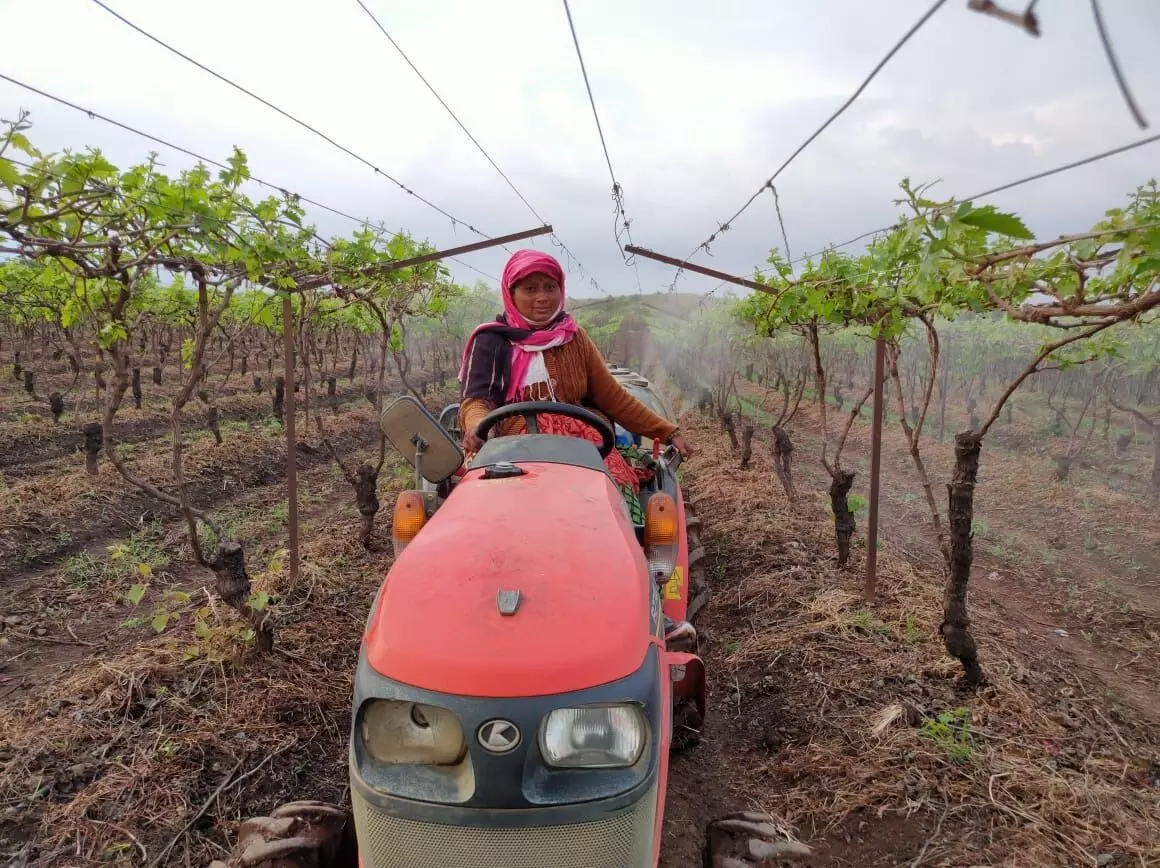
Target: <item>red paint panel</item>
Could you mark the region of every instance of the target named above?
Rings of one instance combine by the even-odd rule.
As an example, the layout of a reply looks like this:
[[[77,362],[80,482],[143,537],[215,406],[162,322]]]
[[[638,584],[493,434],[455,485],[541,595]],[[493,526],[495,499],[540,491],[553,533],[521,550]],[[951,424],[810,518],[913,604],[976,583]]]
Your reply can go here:
[[[587,688],[625,677],[639,667],[649,644],[649,581],[643,553],[623,509],[621,495],[605,474],[590,469],[556,464],[524,464],[524,476],[484,481],[481,470],[471,471],[403,553],[389,573],[364,641],[369,664],[382,675],[424,689],[468,696],[507,697],[548,695]],[[495,597],[500,589],[522,591],[520,607],[514,616],[500,616]]]

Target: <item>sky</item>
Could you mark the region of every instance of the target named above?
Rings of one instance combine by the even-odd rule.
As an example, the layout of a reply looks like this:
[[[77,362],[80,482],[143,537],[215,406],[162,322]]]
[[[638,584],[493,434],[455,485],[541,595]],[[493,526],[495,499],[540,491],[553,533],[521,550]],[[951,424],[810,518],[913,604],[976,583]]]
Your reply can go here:
[[[1153,0],[1101,0],[1111,40],[1150,130],[1137,128],[1115,85],[1086,0],[1045,0],[1037,5],[1042,37],[968,10],[966,0],[949,0],[897,54],[854,104],[786,169],[776,182],[791,253],[796,257],[893,222],[900,178],[937,182],[940,195],[962,197],[1153,134],[1160,125],[1160,4]],[[739,208],[850,93],[931,4],[931,0],[571,0],[572,12],[612,162],[637,244],[682,259]],[[540,225],[354,0],[102,0],[134,24],[318,129],[455,217],[494,237]],[[547,236],[526,244],[556,253],[565,265],[573,298],[638,292],[664,291],[673,282],[674,268],[638,257],[636,271],[624,263],[614,237],[611,183],[562,3],[555,0],[363,0],[390,34],[572,254],[565,254]],[[0,0],[4,38],[0,72],[210,158],[224,160],[235,145],[246,152],[253,175],[322,203],[447,248],[480,239],[332,145],[135,32],[91,0]],[[995,196],[987,201],[1020,214],[1041,238],[1086,229],[1138,185],[1160,174],[1159,143]],[[97,148],[122,168],[145,159],[153,149],[173,173],[194,163],[183,155],[0,80],[0,118],[31,110],[33,143],[45,150]],[[783,241],[768,191],[693,262],[747,276]],[[347,235],[358,224],[318,209],[307,209],[322,235]],[[495,249],[465,255],[462,261],[491,276],[500,275],[507,253]],[[676,284],[681,292],[710,292],[719,281],[687,273]],[[450,261],[453,278],[473,284],[481,275]]]

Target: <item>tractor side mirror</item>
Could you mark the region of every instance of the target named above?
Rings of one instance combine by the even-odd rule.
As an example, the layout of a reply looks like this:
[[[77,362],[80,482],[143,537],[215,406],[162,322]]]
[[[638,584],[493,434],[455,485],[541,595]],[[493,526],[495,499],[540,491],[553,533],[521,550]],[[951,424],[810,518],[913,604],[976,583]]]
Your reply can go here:
[[[419,476],[436,486],[449,478],[462,466],[464,455],[459,446],[426,408],[412,396],[406,395],[399,398],[384,411],[380,418],[381,430],[393,447],[416,471]]]

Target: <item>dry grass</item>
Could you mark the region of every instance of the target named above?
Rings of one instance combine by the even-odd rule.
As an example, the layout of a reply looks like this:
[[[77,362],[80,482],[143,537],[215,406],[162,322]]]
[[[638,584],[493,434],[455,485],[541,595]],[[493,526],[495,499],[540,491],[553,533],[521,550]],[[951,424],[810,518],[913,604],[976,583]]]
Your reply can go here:
[[[19,679],[0,688],[0,854],[28,860],[29,865],[158,864],[201,865],[224,854],[235,822],[300,796],[343,802],[352,681],[364,620],[391,559],[382,549],[370,553],[356,543],[357,516],[351,491],[321,452],[299,479],[303,507],[302,580],[289,588],[279,549],[285,545],[284,527],[270,505],[280,503],[285,442],[280,429],[259,427],[229,431],[221,448],[204,436],[191,440],[185,456],[189,485],[246,543],[253,587],[271,593],[276,652],[265,658],[244,649],[238,619],[211,596],[212,576],[181,559],[186,549],[181,524],[158,525],[158,545],[166,548],[171,562],[151,575],[148,595],[136,609],[120,598],[137,574],[98,577],[79,594],[64,568],[17,580],[0,599],[0,614],[22,614],[25,622],[0,654],[0,666],[16,662]],[[98,477],[85,476],[78,455],[74,466],[12,483],[1,494],[21,509],[16,521],[1,506],[0,546],[25,527],[95,529],[87,554],[107,562],[106,544],[125,534],[120,515],[138,495],[104,462]],[[326,417],[328,432],[343,456],[353,461],[374,451],[378,439],[371,409],[360,405]],[[161,634],[121,624],[131,616],[148,615],[168,589],[192,593],[191,602],[168,604],[182,616]],[[134,452],[134,472],[167,480],[170,460],[168,442],[159,438]],[[388,513],[392,495],[408,478],[389,463],[379,484]],[[194,630],[199,609],[212,630],[208,639]],[[28,632],[35,623],[51,628],[42,639]],[[195,645],[201,656],[186,659]]]
[[[135,507],[161,513],[165,507],[150,503],[146,497],[134,491],[102,456],[97,476],[90,476],[84,471],[82,455],[70,456],[53,474],[39,474],[11,482],[0,488],[0,560],[12,563],[27,559],[40,546],[53,547],[56,535],[65,534],[75,538],[85,533],[106,533],[120,525],[122,517],[130,528],[139,520],[140,514],[123,514]],[[212,438],[203,433],[187,439],[184,464],[186,481],[195,492],[194,504],[209,509],[255,485],[264,485],[281,472],[285,454],[285,437],[278,426],[261,425],[226,432],[224,445],[216,447]],[[130,471],[171,490],[172,460],[168,437],[145,444],[131,444],[121,448]],[[367,406],[327,418],[328,430],[336,443],[374,440],[373,411]]]
[[[1101,854],[1116,854],[1115,865],[1145,865],[1160,860],[1160,744],[1155,721],[1104,696],[1098,678],[1083,680],[1074,674],[1074,661],[1038,646],[1007,623],[999,609],[976,603],[971,617],[989,683],[975,694],[959,692],[956,662],[946,656],[939,636],[942,578],[939,570],[921,568],[888,547],[879,556],[879,600],[863,609],[858,596],[860,573],[837,569],[831,519],[807,496],[795,507],[787,503],[764,456],[753,471],[742,472],[718,429],[694,418],[685,427],[704,451],[690,469],[694,502],[706,522],[706,541],[719,567],[707,631],[724,652],[726,672],[713,672],[714,683],[737,683],[720,702],[731,717],[775,720],[777,752],[757,752],[743,772],[762,807],[799,828],[831,829],[853,813],[930,813],[941,820],[924,858],[929,864],[1094,865]]]
[[[705,630],[713,651],[714,716],[707,739],[751,738],[766,744],[727,743],[736,799],[761,805],[811,840],[851,816],[877,813],[940,818],[923,864],[1091,865],[1099,854],[1118,853],[1117,867],[1160,861],[1157,723],[1102,694],[1098,679],[1078,675],[1074,660],[1040,646],[1006,622],[1000,610],[975,603],[974,628],[991,683],[973,696],[956,691],[956,664],[944,655],[939,637],[941,577],[889,548],[881,557],[881,601],[869,611],[858,604],[856,574],[835,569],[829,517],[808,496],[798,508],[786,504],[762,450],[750,472],[739,472],[719,432],[691,417],[685,427],[704,453],[690,465],[691,495],[704,519],[715,593]],[[11,695],[0,709],[0,840],[28,852],[35,865],[147,864],[177,840],[163,864],[200,865],[224,852],[234,823],[294,797],[344,800],[351,682],[363,621],[390,559],[357,547],[348,491],[340,483],[316,506],[304,532],[304,581],[288,589],[281,571],[255,574],[255,586],[282,595],[274,610],[279,651],[266,659],[240,654],[214,662],[182,662],[181,648],[192,640],[188,619],[158,637],[141,630],[120,634],[92,656],[45,671],[29,692]],[[88,497],[116,508],[127,486],[107,468],[94,480],[78,468],[48,479],[10,486],[45,527],[85,518],[74,502]],[[200,484],[218,484],[278,455],[278,441],[256,431],[235,433],[224,450],[200,440],[189,449],[190,476]],[[368,424],[355,413],[343,413],[332,429],[340,449]],[[155,448],[139,455],[145,472],[167,473],[167,451]],[[773,724],[773,733],[741,723],[753,719]],[[935,725],[947,713],[949,735]],[[1145,666],[1156,653],[1141,646]],[[197,812],[220,787],[203,817]]]
[[[19,391],[18,384],[0,382],[0,441],[0,452],[15,450],[35,452],[38,444],[73,437],[83,422],[99,420],[101,412],[92,389],[76,389],[66,397],[66,408],[60,423],[53,422],[46,398],[34,399]],[[128,396],[117,414],[117,424],[125,429],[152,428],[168,430],[171,408],[171,398],[179,375],[176,369],[166,370],[166,385],[160,387],[145,382],[142,407],[139,411]],[[223,421],[231,418],[256,419],[269,418],[271,413],[273,376],[261,373],[266,384],[264,392],[256,393],[249,388],[249,376],[242,382],[236,376],[224,390],[218,383],[211,384],[215,404],[219,407]],[[188,429],[201,427],[203,408],[196,400],[186,406],[184,416]],[[336,391],[340,401],[362,401],[360,388],[344,381]],[[316,394],[311,400],[317,405],[325,407],[325,399]],[[38,380],[38,394],[47,395],[51,387],[41,385]],[[322,391],[316,380],[314,391]]]
[[[1093,442],[1085,456],[1094,465],[1074,468],[1069,483],[1057,483],[1050,453],[1061,450],[1063,441],[1037,440],[1030,431],[1014,438],[1000,422],[983,443],[975,517],[989,530],[979,535],[984,553],[999,544],[1022,557],[1034,571],[1064,565],[1062,561],[1088,558],[1101,541],[1114,537],[1120,550],[1140,555],[1141,561],[1160,550],[1160,523],[1140,520],[1151,469],[1150,449],[1146,444],[1130,450],[1124,458],[1111,458],[1102,442]],[[929,517],[903,435],[897,423],[884,426],[884,497],[906,500],[905,518],[928,524]],[[943,510],[942,484],[950,479],[954,459],[952,434],[939,444],[928,421],[921,447],[923,458]],[[802,435],[794,461],[808,473],[821,473],[818,458],[819,417],[814,405],[803,403],[791,427]],[[860,471],[860,483],[865,481],[871,431],[865,417],[852,428],[843,462]],[[742,388],[753,400],[760,400],[767,391],[747,383]],[[1013,441],[1030,446],[1017,451],[1002,445]],[[1122,472],[1114,477],[1102,469],[1106,465]],[[830,408],[831,433],[839,418]],[[1058,560],[1043,564],[1042,556],[1049,553]]]
[[[5,813],[0,836],[30,844],[36,865],[145,864],[185,827],[211,792],[228,779],[227,785],[163,864],[202,864],[225,851],[233,822],[303,795],[341,801],[345,790],[345,756],[353,672],[364,618],[387,566],[387,556],[367,553],[354,542],[354,520],[306,527],[300,587],[287,589],[283,573],[255,576],[255,588],[282,595],[274,610],[277,650],[267,658],[242,653],[213,662],[182,662],[182,648],[195,641],[190,617],[158,637],[136,630],[121,647],[105,650],[98,659],[68,666],[25,698],[0,710],[0,729],[7,735],[0,751],[0,803]],[[210,623],[228,625],[228,612]],[[197,593],[193,605],[205,605],[206,598]]]

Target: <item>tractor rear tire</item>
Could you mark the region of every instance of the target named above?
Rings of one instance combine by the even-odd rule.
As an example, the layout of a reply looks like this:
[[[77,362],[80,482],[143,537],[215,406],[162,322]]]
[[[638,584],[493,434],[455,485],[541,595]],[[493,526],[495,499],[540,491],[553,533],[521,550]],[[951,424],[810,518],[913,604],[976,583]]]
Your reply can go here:
[[[691,507],[685,504],[688,557],[688,601],[686,620],[693,624],[697,615],[708,602],[711,595],[707,579],[705,562],[706,554],[701,542],[701,520],[696,516]]]
[[[688,556],[688,605],[685,620],[692,623],[697,614],[709,600],[710,592],[706,576],[705,551],[701,543],[701,533],[702,523],[687,502],[685,506]],[[704,720],[695,700],[687,698],[677,702],[673,710],[671,752],[676,753],[694,747],[700,743]]]

